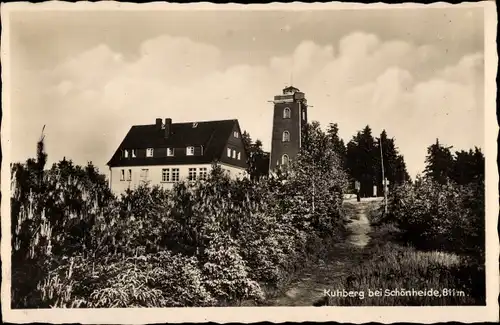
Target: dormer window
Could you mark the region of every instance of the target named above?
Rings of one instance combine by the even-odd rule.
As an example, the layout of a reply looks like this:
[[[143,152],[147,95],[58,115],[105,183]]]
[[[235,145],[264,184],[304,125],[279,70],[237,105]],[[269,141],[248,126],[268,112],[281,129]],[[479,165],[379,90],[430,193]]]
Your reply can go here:
[[[136,158],[137,157],[136,154],[136,149],[133,149],[132,148],[131,153],[132,158]]]
[[[239,138],[239,132],[238,131],[234,131],[233,134],[235,138]]]
[[[167,156],[170,157],[174,156],[174,148],[167,148]]]
[[[227,148],[227,157],[231,158],[231,149],[229,148]]]
[[[236,158],[236,150],[233,149],[232,154],[232,158]]]
[[[146,157],[153,157],[154,149],[152,148],[147,148],[146,153]]]
[[[237,155],[237,159],[240,160],[241,160],[241,152],[238,152]]]
[[[194,147],[192,146],[190,146],[186,148],[186,155],[191,156],[195,155],[194,154]]]
[[[124,156],[124,158],[128,158],[129,154],[128,150],[125,149],[123,152]]]
[[[288,131],[284,131],[282,137],[282,141],[285,142],[289,142],[290,140],[290,133]]]
[[[291,112],[290,108],[286,107],[285,107],[283,111],[283,117],[284,119],[288,119],[291,118]]]

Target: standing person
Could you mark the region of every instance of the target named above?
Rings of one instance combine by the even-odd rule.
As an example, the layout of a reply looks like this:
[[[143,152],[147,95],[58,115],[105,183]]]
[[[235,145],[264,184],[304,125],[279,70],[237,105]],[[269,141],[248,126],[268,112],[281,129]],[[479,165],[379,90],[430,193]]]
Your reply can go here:
[[[360,183],[361,182],[357,181],[355,183],[355,188],[357,200],[357,202],[360,202]]]

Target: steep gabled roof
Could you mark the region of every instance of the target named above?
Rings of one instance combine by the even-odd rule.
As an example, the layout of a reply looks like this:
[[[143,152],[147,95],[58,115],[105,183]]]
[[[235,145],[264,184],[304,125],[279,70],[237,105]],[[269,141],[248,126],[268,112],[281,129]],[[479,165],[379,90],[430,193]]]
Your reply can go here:
[[[169,137],[165,138],[164,134],[166,130],[159,128],[156,124],[146,125],[140,125],[132,126],[122,142],[111,159],[108,163],[109,167],[120,166],[149,165],[172,164],[193,164],[210,163],[221,158],[225,147],[235,125],[239,122],[235,119],[231,120],[206,121],[196,122],[172,123]],[[156,157],[125,159],[120,159],[122,149],[171,148],[184,148],[189,146],[203,146],[203,155],[188,156],[182,155],[176,155],[173,157]]]

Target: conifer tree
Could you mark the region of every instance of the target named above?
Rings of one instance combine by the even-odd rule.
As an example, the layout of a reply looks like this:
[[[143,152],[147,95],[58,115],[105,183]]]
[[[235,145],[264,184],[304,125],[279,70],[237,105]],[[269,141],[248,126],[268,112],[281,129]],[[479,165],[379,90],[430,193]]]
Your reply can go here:
[[[374,141],[371,128],[367,125],[362,131],[357,133],[347,145],[346,166],[352,179],[351,181],[359,181],[361,186],[360,195],[365,197],[372,196],[373,192],[373,185],[376,184],[378,168],[377,157],[377,148]]]
[[[269,166],[269,155],[264,152],[262,148],[263,145],[261,140],[258,139],[253,143],[250,134],[245,130],[242,135],[242,139],[245,149],[247,156],[247,161],[248,167],[247,171],[250,176],[250,179],[257,180],[262,177],[268,174]]]
[[[338,124],[336,123],[330,123],[327,132],[328,137],[332,145],[334,152],[338,155],[342,165],[343,166],[345,165],[346,153],[346,147],[343,140],[339,137],[338,133],[339,131]]]
[[[426,159],[425,158],[426,166],[424,172],[425,176],[439,183],[443,184],[447,183],[450,178],[452,178],[453,166],[454,160],[451,151],[452,146],[448,147],[441,145],[438,138],[435,143],[428,147],[427,152],[428,153]]]

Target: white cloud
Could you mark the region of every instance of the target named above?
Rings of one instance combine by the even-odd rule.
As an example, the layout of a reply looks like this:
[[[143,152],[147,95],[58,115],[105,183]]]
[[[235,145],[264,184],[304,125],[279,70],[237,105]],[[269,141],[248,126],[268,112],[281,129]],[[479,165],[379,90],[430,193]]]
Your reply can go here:
[[[34,134],[26,141],[34,141],[41,120],[47,120],[47,135],[49,159],[57,160],[64,156],[74,158],[79,164],[91,159],[103,167],[131,125],[153,123],[155,117],[172,117],[174,121],[238,118],[243,129],[249,130],[254,139],[261,138],[268,149],[271,132],[272,104],[267,102],[285,86],[293,70],[294,85],[305,91],[311,106],[309,116],[325,125],[331,122],[338,122],[342,136],[348,141],[356,131],[368,124],[373,128],[375,135],[384,128],[395,137],[413,175],[423,168],[425,149],[438,137],[447,143],[462,147],[482,145],[482,71],[484,67],[482,53],[467,54],[457,63],[429,72],[422,78],[422,73],[427,63],[435,62],[442,50],[428,44],[419,46],[400,40],[382,41],[375,35],[358,32],[346,36],[337,44],[321,46],[311,41],[301,42],[289,57],[271,57],[268,63],[260,66],[238,65],[223,68],[224,54],[212,45],[199,43],[190,39],[162,36],[144,42],[140,48],[140,58],[129,62],[105,45],[101,45],[61,64],[53,70],[32,79],[29,90],[37,100],[17,98],[19,107],[39,107],[38,111],[20,123],[33,126],[26,132]],[[33,153],[34,142],[15,148],[15,159],[22,159]],[[24,136],[25,131],[15,131],[14,138]]]

